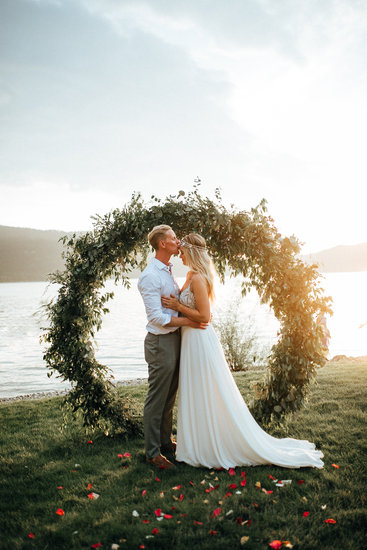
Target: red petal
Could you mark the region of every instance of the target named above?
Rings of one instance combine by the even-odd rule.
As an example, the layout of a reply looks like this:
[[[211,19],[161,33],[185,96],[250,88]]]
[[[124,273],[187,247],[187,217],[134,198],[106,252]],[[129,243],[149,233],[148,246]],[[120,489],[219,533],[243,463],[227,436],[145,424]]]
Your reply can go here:
[[[89,439],[88,444],[93,444],[93,442],[94,441],[90,440]]]
[[[329,519],[324,520],[325,523],[333,524],[337,523],[335,522],[337,521],[331,518]]]
[[[237,523],[240,525],[242,522],[242,517],[238,517],[237,519]]]
[[[65,488],[62,486],[58,486],[57,489],[60,489],[58,490]]]
[[[131,454],[129,452],[125,452],[123,455],[123,457],[128,458],[132,457],[131,456]]]
[[[89,482],[87,486],[87,490],[93,489],[92,488],[92,484],[90,483]]]
[[[214,517],[218,516],[221,512],[221,508],[218,508],[214,510],[212,514],[212,517]]]
[[[209,533],[210,535],[214,535],[218,534],[218,531],[210,530]]]
[[[305,480],[298,480],[297,482],[299,485],[305,482],[303,481]]]
[[[90,547],[93,548],[97,548],[102,546],[102,544],[103,543],[99,542],[94,544]]]
[[[154,511],[156,512],[154,512],[157,517],[160,517],[161,515],[161,509],[159,508]]]
[[[229,487],[229,489],[233,489],[237,488],[237,484],[230,484]]]
[[[144,550],[146,548],[144,544],[141,544],[139,547],[139,549]]]
[[[228,470],[229,475],[233,476],[236,475],[235,469],[231,468]]]
[[[333,464],[332,465],[333,467],[339,469],[339,465]]]
[[[34,533],[32,532],[28,534],[28,536],[30,539],[34,539],[35,537]]]
[[[248,526],[250,526],[252,522],[252,521],[250,518],[247,523]]]
[[[189,481],[189,484],[192,486],[196,485],[191,481]]]
[[[272,480],[273,480],[277,479],[275,478],[271,475],[269,473],[268,477]]]
[[[267,493],[267,494],[271,494],[274,492],[272,490],[268,490]]]
[[[172,488],[174,490],[178,490],[182,487],[181,483],[180,485],[178,485]]]
[[[64,511],[60,508],[59,507],[56,511],[56,514],[62,516],[64,515]]]
[[[180,494],[179,500],[182,501],[184,499],[184,495],[182,494]]]
[[[232,497],[232,493],[231,492],[227,492],[225,496],[226,497]]]
[[[168,514],[164,514],[164,518],[167,519],[171,519],[174,517],[172,515]]]
[[[241,471],[240,476],[241,477],[246,477],[246,472],[245,471]]]
[[[240,483],[240,485],[244,487],[245,485],[246,487],[247,480],[246,482],[246,478],[244,478]]]
[[[281,548],[282,544],[283,543],[279,540],[274,540],[268,545],[271,547],[275,550],[279,550]]]
[[[161,482],[161,478],[160,480],[157,476],[155,479],[157,482]]]
[[[198,521],[194,520],[194,524],[197,525],[203,525],[203,523]]]
[[[159,533],[159,530],[156,528],[155,527],[152,531],[152,534],[155,535]]]
[[[95,498],[93,492],[91,493],[89,493],[88,496],[89,499],[94,499]]]
[[[142,496],[144,497],[147,493],[148,492],[144,489],[142,492]]]
[[[118,458],[122,458],[124,456],[120,453],[116,456],[118,456]]]
[[[303,517],[307,517],[310,513],[309,511],[304,511],[306,512],[303,512],[302,516],[303,514]]]
[[[146,524],[150,523],[149,520],[142,520],[142,523]]]

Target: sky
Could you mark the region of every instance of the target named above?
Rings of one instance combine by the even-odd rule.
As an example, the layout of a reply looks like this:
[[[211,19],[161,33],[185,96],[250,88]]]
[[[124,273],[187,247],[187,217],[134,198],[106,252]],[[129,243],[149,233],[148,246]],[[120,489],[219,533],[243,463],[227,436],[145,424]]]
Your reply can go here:
[[[214,190],[220,187],[225,205],[234,204],[238,210],[249,210],[265,198],[276,225],[284,235],[297,235],[306,254],[338,245],[367,242],[366,204],[367,194],[367,3],[363,0],[62,0],[0,0],[0,225],[71,231],[92,229],[91,215],[102,214],[128,203],[133,192],[140,191],[148,203],[152,194],[162,197],[193,188],[195,178],[201,178],[201,193],[214,198]]]

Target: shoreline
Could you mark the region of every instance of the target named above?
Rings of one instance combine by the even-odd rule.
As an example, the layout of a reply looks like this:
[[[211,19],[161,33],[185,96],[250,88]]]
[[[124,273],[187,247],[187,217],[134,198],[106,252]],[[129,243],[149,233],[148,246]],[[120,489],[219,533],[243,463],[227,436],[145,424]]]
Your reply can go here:
[[[64,390],[51,390],[9,397],[0,397],[0,403],[7,403],[26,400],[36,400],[66,395],[69,393],[70,389]],[[146,382],[149,378],[139,378],[135,379],[130,379],[116,382],[116,386],[137,386],[141,385]]]

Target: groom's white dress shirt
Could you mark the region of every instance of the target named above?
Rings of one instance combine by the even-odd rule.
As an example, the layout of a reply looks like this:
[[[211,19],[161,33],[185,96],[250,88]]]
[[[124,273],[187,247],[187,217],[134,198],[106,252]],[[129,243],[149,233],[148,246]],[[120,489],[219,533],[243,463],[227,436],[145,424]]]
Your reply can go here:
[[[147,331],[153,334],[166,334],[175,331],[179,327],[165,327],[171,320],[171,316],[178,316],[178,312],[163,307],[161,303],[161,297],[173,294],[178,298],[179,296],[179,289],[178,285],[170,271],[172,264],[167,265],[153,257],[150,263],[141,274],[138,281],[138,287],[143,299],[146,311],[148,322],[146,327]]]

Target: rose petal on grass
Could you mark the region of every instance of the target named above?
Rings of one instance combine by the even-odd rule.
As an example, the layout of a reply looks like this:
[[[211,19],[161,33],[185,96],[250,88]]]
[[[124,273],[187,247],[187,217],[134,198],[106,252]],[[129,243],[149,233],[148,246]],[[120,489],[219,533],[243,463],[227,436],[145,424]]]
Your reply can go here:
[[[149,520],[142,520],[142,523],[147,524],[151,523],[150,522]]]
[[[339,465],[333,463],[332,465],[331,463],[331,466],[337,469],[341,468],[339,466]]]
[[[56,514],[60,516],[62,516],[66,513],[60,508],[59,507],[56,511]]]
[[[142,492],[142,496],[144,497],[145,495],[146,497],[147,491],[145,488]]]
[[[229,468],[228,473],[230,476],[235,476],[236,474],[235,469],[233,468]]]
[[[297,484],[299,484],[299,485],[304,483],[304,480],[299,480],[298,479]]]
[[[190,481],[189,480],[189,484],[192,486],[196,485],[193,483],[195,482]]]
[[[247,482],[246,478],[245,478],[241,480],[240,485],[243,487],[245,487]]]
[[[163,511],[159,508],[154,511],[154,512],[157,517],[160,517],[162,512]]]
[[[237,488],[237,484],[233,483],[229,485],[229,489],[233,489]]]
[[[273,494],[273,491],[271,490],[267,490],[266,493],[269,494]]]
[[[279,540],[273,540],[273,541],[269,543],[269,546],[275,550],[279,550],[281,548],[282,544],[283,543]]]
[[[275,481],[275,479],[270,473],[268,476],[270,479]]]
[[[93,545],[92,543],[91,548],[98,548],[102,546],[102,543],[100,542],[94,544]]]
[[[88,444],[93,444],[93,442],[94,441],[90,440],[89,439]]]
[[[155,535],[159,533],[159,530],[156,528],[155,527],[152,531],[152,534]]]
[[[182,494],[180,494],[179,499],[179,501],[182,501],[184,499],[184,495]]]
[[[124,458],[131,458],[131,454],[129,452],[125,452],[123,455]]]
[[[241,477],[246,477],[246,472],[245,471],[241,471],[240,476]]]
[[[196,525],[203,525],[203,523],[196,520],[195,519],[193,523]]]
[[[118,452],[118,456],[117,454],[118,458],[123,458],[123,454],[119,453]]]
[[[62,486],[59,486],[56,488],[60,490],[65,488]]]
[[[144,544],[140,544],[139,548],[140,550],[144,550],[146,548]]]
[[[160,481],[162,480],[157,477],[155,477],[155,480],[158,482],[162,482]]]
[[[213,536],[218,534],[218,531],[212,530],[211,531],[210,529],[209,534]]]
[[[230,492],[226,492],[225,496],[222,498],[227,498],[232,497],[232,493]]]
[[[325,523],[332,524],[336,524],[336,520],[331,518],[324,520]]]
[[[251,537],[247,536],[242,536],[240,540],[240,544],[242,545],[246,544],[246,543],[249,539]]]
[[[171,489],[177,491],[178,490],[182,487],[181,483],[180,485],[175,486]]]
[[[28,538],[33,539],[35,538],[35,534],[32,532],[28,534]]]
[[[171,519],[174,517],[172,515],[168,514],[164,514],[164,519]]]
[[[310,513],[309,511],[304,511],[302,515],[304,516],[302,517],[308,517]]]
[[[219,515],[221,512],[222,511],[221,508],[217,508],[213,510],[211,517],[215,517]]]
[[[87,488],[87,490],[91,490],[92,488],[92,484],[90,483],[88,483]]]
[[[93,500],[94,498],[95,500],[99,498],[100,495],[96,493],[92,492],[88,494],[88,498]]]

